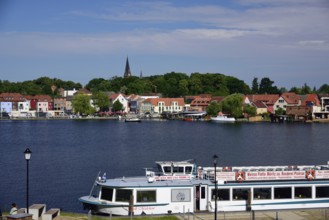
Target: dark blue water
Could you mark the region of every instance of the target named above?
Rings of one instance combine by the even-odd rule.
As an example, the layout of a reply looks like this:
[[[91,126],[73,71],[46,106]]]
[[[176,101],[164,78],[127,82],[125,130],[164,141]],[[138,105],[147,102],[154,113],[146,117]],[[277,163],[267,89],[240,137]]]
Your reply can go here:
[[[88,195],[99,171],[106,172],[108,177],[114,177],[136,175],[144,175],[144,168],[153,167],[156,160],[175,160],[196,159],[201,166],[212,166],[212,159],[213,153],[219,155],[219,166],[242,165],[283,165],[306,164],[325,164],[329,159],[329,137],[328,132],[329,124],[276,124],[264,123],[220,124],[208,122],[158,121],[144,121],[140,123],[125,123],[120,121],[104,120],[69,120],[57,121],[41,120],[39,121],[0,121],[0,206],[3,211],[8,211],[11,203],[16,202],[19,207],[26,207],[26,163],[23,152],[28,146],[33,153],[30,162],[30,200],[29,204],[38,203],[46,203],[48,208],[61,208],[65,211],[83,212],[82,206],[78,201],[79,196]]]

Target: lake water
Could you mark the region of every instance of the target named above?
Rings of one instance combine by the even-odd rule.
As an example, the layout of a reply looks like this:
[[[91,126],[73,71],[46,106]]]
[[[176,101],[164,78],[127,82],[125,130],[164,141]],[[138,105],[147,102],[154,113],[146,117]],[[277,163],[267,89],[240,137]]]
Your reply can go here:
[[[158,121],[144,121],[140,123],[128,123],[112,120],[21,120],[17,121],[3,120],[0,124],[0,206],[3,211],[8,211],[12,202],[16,202],[19,207],[26,207],[26,163],[23,153],[28,146],[31,150],[32,156],[29,163],[30,178],[29,203],[45,203],[47,208],[61,208],[65,211],[84,212],[78,198],[84,195],[88,195],[99,171],[106,172],[108,178],[135,175],[144,175],[144,168],[154,167],[154,160],[178,160],[195,159],[200,166],[212,166],[212,156],[216,153],[219,157],[218,166],[245,165],[298,165],[326,164],[329,159],[329,136],[328,132],[329,124],[287,124],[253,123],[221,124],[210,122]]]

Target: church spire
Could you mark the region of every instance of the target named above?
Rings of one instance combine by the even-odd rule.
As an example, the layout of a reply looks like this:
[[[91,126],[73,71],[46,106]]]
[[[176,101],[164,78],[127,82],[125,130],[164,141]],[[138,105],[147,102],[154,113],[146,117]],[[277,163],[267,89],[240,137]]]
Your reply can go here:
[[[124,74],[124,78],[130,77],[131,75],[131,73],[129,63],[128,57],[127,55],[125,70]]]

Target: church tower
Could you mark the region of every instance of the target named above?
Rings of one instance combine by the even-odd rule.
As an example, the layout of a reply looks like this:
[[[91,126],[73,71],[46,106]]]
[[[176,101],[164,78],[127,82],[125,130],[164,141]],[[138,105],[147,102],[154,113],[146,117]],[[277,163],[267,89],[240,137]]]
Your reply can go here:
[[[124,74],[124,78],[127,78],[131,76],[131,73],[129,63],[128,57],[127,56],[125,70]]]

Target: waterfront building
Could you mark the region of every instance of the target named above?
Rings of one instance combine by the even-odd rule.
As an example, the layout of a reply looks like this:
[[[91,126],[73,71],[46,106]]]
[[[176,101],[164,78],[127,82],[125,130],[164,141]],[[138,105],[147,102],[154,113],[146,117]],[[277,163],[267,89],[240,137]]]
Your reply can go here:
[[[116,101],[118,101],[122,104],[123,108],[122,112],[128,113],[129,111],[128,101],[123,94],[119,93],[120,94],[112,94],[109,96],[109,100],[112,107],[113,105]]]
[[[263,103],[267,106],[267,111],[270,113],[274,113],[274,105],[279,98],[280,96],[277,94],[250,94],[252,95],[247,95],[248,98],[251,103],[254,103],[259,101]]]
[[[0,101],[0,113],[6,112],[7,113],[11,113],[12,111],[12,102],[8,102]]]
[[[206,111],[206,109],[209,105],[211,101],[211,97],[206,97],[204,98],[200,97],[196,97],[190,104],[190,108],[191,110],[200,111]]]
[[[30,110],[35,110],[39,112],[45,112],[53,109],[53,101],[49,95],[37,95],[33,96],[26,96],[26,99],[29,100],[30,104]]]
[[[295,93],[291,92],[286,92],[288,93],[282,93],[282,94],[279,98],[274,104],[274,112],[279,109],[281,108],[282,109],[285,111],[286,111],[288,106],[301,106],[301,97]]]
[[[63,97],[70,97],[74,96],[74,94],[78,91],[74,88],[73,90],[69,90],[59,89],[59,94]]]
[[[184,110],[185,108],[184,98],[151,98],[150,99],[146,99],[142,104],[141,108],[141,112],[144,113],[148,112],[152,113],[156,113],[160,114],[165,112],[170,113],[180,112]]]
[[[54,110],[64,110],[62,111],[66,110],[66,99],[64,98],[54,98],[54,102],[53,107]]]
[[[12,104],[12,111],[18,111],[19,107],[18,109],[18,102],[22,102],[26,101],[26,98],[22,95],[19,93],[1,93],[0,96],[0,102],[11,102]]]

